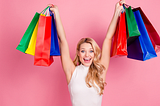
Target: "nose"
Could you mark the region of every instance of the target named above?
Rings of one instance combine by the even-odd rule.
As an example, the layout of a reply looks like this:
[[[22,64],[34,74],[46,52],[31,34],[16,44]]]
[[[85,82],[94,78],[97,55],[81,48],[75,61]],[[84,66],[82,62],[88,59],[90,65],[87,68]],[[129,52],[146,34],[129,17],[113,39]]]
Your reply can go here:
[[[89,52],[86,52],[85,55],[86,57],[89,56]]]

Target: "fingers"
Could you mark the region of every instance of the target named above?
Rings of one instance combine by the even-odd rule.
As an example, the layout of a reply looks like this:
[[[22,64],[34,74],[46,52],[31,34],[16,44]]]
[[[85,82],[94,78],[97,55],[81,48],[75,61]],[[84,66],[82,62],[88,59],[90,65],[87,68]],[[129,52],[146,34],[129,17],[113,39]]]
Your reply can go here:
[[[54,5],[52,4],[48,4],[49,7],[54,7]]]
[[[119,3],[120,6],[122,6],[122,0],[120,0]]]
[[[125,3],[125,0],[120,0],[119,3],[120,7],[121,6]]]
[[[57,14],[59,14],[58,6],[57,5],[49,4],[47,5],[50,7],[50,11],[52,11],[52,13]]]

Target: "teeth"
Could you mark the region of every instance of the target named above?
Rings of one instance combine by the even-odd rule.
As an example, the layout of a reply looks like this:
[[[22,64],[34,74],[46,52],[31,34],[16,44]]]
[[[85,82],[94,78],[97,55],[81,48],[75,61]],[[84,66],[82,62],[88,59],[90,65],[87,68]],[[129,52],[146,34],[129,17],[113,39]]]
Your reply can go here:
[[[90,59],[86,59],[88,58],[84,59],[85,60],[92,60]]]

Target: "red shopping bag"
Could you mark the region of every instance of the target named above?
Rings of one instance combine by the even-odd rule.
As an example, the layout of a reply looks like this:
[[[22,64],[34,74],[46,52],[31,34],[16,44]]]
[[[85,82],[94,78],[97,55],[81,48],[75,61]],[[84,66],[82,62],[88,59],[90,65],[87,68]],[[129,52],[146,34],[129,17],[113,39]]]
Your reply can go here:
[[[160,37],[153,26],[149,20],[140,7],[139,7],[134,10],[139,10],[144,23],[146,28],[151,41],[154,48],[156,52],[159,52],[160,50]]]
[[[127,50],[127,40],[126,27],[125,16],[125,12],[123,12],[123,14],[122,12],[117,26],[115,34],[113,40],[112,50],[111,53],[111,57],[116,56],[124,56],[128,55]]]
[[[54,60],[52,59],[54,58],[50,56],[50,52],[51,38],[51,16],[44,16],[40,15],[38,27],[37,37],[36,44],[35,52],[34,65],[43,66],[50,66],[51,64],[51,62],[52,64]]]

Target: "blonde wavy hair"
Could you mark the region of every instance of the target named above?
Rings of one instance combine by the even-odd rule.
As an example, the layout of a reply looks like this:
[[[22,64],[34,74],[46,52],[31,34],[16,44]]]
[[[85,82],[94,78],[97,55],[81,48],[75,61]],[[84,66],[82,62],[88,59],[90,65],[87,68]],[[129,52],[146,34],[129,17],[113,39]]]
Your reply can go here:
[[[100,62],[101,50],[95,41],[91,38],[83,38],[78,42],[77,46],[77,50],[75,58],[73,61],[74,65],[76,66],[81,64],[81,62],[79,58],[78,53],[80,49],[81,44],[86,43],[92,44],[90,45],[92,46],[94,53],[94,58],[91,65],[90,65],[88,74],[87,75],[85,81],[87,85],[89,88],[93,86],[95,89],[96,87],[96,89],[100,96],[101,94],[102,96],[104,89],[104,85],[106,84],[105,81],[103,83],[103,78],[102,80],[101,75],[105,69],[105,68]],[[96,86],[97,84],[98,86],[98,87]]]

